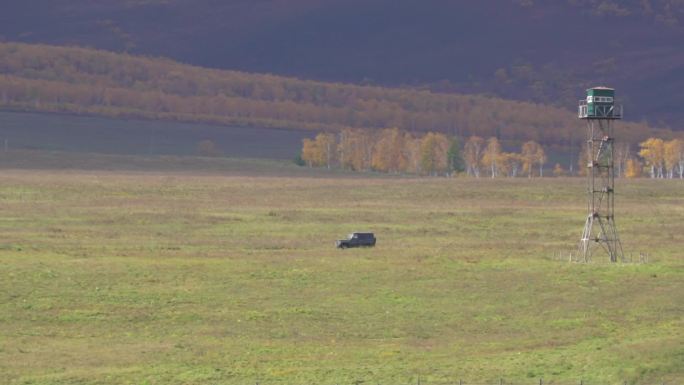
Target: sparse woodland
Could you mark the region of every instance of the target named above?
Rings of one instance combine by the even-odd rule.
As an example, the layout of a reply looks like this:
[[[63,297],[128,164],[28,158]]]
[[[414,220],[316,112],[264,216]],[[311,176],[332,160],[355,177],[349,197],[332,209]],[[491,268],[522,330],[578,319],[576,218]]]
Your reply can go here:
[[[394,128],[378,131],[344,129],[339,134],[325,133],[318,134],[315,139],[304,139],[301,158],[304,163],[311,167],[338,167],[356,171],[368,171],[372,170],[389,173],[409,173],[431,175],[450,175],[463,170],[458,141],[443,134],[430,132],[420,137],[415,137],[409,133]]]
[[[429,132],[419,137],[395,128],[378,131],[350,130],[342,130],[339,134],[323,133],[318,134],[315,139],[304,139],[301,157],[302,163],[311,167],[343,168],[356,171],[374,171],[392,173],[451,176],[461,173],[476,177],[484,176],[493,177],[513,177],[524,175],[528,177],[543,176],[543,169],[548,157],[541,145],[534,141],[524,142],[519,153],[509,153],[503,151],[498,139],[492,137],[486,140],[478,136],[472,136],[462,145],[456,137],[448,137],[441,133]]]
[[[543,146],[532,140],[522,144],[519,152],[506,152],[496,137],[484,138],[472,135],[462,146],[457,137],[449,137],[443,134],[430,132],[418,137],[396,128],[377,131],[344,129],[339,134],[321,133],[313,139],[304,139],[301,154],[301,163],[310,167],[341,168],[356,171],[374,171],[395,174],[407,174],[455,176],[460,173],[477,178],[484,176],[493,178],[502,177],[543,177],[548,158]],[[657,138],[649,138],[639,144],[640,152],[633,154],[630,145],[625,142],[617,143],[614,148],[615,172],[618,177],[634,178],[647,174],[654,178],[684,178],[684,140],[678,139],[667,141]],[[585,145],[578,160],[579,175],[584,175],[589,156]],[[556,162],[552,172],[553,177],[567,176],[571,173]]]
[[[629,143],[623,142],[616,143],[614,150],[615,174],[619,177],[635,178],[645,176],[652,178],[669,179],[679,178],[684,180],[684,141],[680,139],[664,140],[660,138],[651,137],[638,144],[638,151],[632,151],[632,147]],[[584,174],[587,156],[579,158],[578,164],[581,176]],[[586,154],[586,147],[582,152]]]

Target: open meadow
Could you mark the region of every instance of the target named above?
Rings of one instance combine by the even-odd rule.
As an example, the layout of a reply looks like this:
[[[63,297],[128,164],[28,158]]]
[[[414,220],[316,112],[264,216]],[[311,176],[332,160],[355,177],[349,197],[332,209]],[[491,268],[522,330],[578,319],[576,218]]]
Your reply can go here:
[[[601,256],[589,265],[556,260],[558,251],[573,252],[585,219],[584,179],[470,179],[363,177],[322,172],[286,174],[213,172],[198,175],[182,171],[100,171],[0,169],[0,384],[395,384],[498,383],[500,378],[516,384],[578,384],[581,379],[588,385],[684,383],[684,181],[619,180],[617,184],[617,223],[626,253],[649,252],[649,263],[609,265]],[[352,231],[375,231],[379,244],[373,249],[335,250],[334,241]]]
[[[12,112],[0,110],[0,149],[4,149],[5,144],[10,150],[30,150],[66,152],[76,153],[80,152],[121,155],[180,155],[187,156],[198,155],[198,143],[207,140],[215,144],[217,153],[230,158],[242,157],[282,159],[292,159],[300,152],[302,140],[314,135],[303,131],[270,129],[255,127],[214,126],[205,124],[147,120],[125,119],[115,119],[92,116],[87,116]],[[8,168],[4,163],[2,168]]]

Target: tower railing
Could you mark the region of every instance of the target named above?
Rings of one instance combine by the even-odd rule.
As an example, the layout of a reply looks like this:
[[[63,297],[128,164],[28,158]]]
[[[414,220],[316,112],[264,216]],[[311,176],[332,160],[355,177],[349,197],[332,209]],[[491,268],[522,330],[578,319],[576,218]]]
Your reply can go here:
[[[623,106],[615,104],[608,105],[594,104],[594,110],[592,114],[590,114],[589,106],[586,100],[580,100],[578,110],[578,117],[581,119],[589,119],[593,118],[604,119],[623,119]]]

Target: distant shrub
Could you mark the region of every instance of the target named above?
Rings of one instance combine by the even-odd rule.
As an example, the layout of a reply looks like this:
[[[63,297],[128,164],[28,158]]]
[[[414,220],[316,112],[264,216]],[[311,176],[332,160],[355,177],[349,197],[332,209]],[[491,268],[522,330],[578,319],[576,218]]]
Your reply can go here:
[[[293,159],[293,163],[297,165],[302,167],[306,165],[306,163],[303,159],[301,155],[302,154],[298,155]]]
[[[197,143],[196,147],[196,151],[198,155],[202,156],[211,157],[217,157],[222,155],[216,144],[210,140],[204,140]]]

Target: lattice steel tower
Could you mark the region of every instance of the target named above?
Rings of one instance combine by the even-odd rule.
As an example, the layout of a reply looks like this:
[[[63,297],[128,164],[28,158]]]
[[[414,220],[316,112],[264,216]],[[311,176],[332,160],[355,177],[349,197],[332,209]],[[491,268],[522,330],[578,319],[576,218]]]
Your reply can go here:
[[[583,233],[578,248],[579,255],[585,262],[589,261],[596,250],[604,250],[608,255],[612,263],[625,259],[615,223],[614,214],[615,201],[614,196],[614,149],[613,122],[622,118],[623,111],[622,106],[614,103],[615,93],[614,89],[602,87],[595,87],[587,90],[586,100],[581,100],[579,106],[579,118],[585,120],[587,124],[587,151],[585,155],[587,160],[587,179],[588,213]]]

